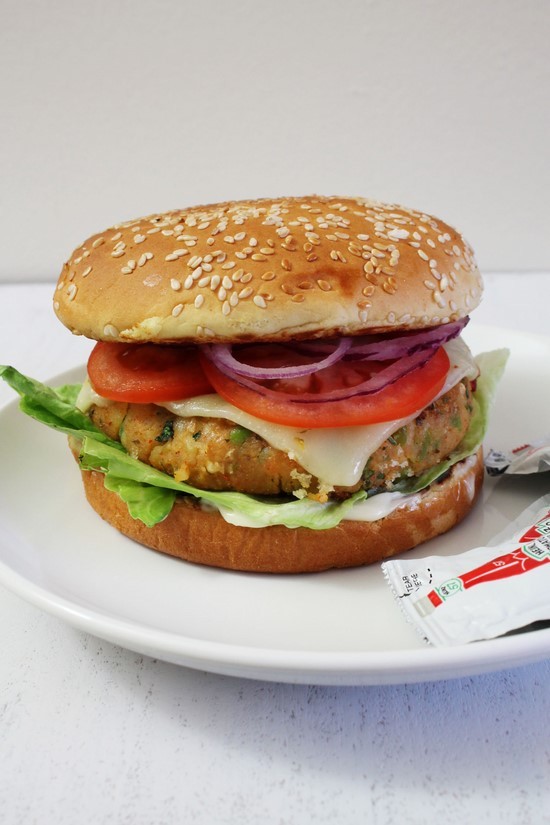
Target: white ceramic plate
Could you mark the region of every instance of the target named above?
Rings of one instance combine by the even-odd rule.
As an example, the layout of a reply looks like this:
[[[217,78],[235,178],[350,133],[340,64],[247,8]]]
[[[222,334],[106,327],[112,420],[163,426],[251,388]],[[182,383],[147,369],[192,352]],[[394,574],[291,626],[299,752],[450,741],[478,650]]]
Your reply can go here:
[[[145,549],[122,536],[100,520],[84,500],[79,473],[62,436],[24,417],[13,403],[0,412],[0,582],[24,598],[82,630],[142,653],[183,665],[226,674],[278,681],[325,684],[376,684],[421,681],[473,674],[536,661],[550,655],[550,628],[447,649],[427,647],[403,618],[377,565],[359,569],[298,576],[277,576],[235,573],[192,565]],[[550,400],[550,339],[471,326],[465,336],[475,352],[509,345],[512,355],[497,400],[486,445],[505,449],[544,434]],[[487,480],[482,501],[460,527],[412,552],[419,557],[434,553],[455,553],[486,542],[537,497],[550,489],[549,473],[530,478]],[[56,378],[52,383],[80,380],[81,368]]]

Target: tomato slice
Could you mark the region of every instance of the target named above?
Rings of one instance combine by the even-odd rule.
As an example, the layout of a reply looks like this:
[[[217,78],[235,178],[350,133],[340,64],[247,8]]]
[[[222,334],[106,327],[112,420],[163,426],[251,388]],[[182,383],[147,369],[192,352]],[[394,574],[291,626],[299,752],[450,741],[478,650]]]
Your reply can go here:
[[[94,348],[88,360],[88,374],[92,385],[98,394],[111,400],[139,403],[152,403],[177,400],[214,392],[202,369],[195,347],[147,344],[128,344],[100,342]]]
[[[238,383],[226,375],[204,356],[200,356],[202,367],[209,381],[219,395],[240,409],[266,421],[299,428],[322,428],[372,424],[406,417],[426,407],[443,387],[450,365],[446,351],[441,346],[430,361],[383,389],[370,395],[359,395],[336,401],[303,402],[289,399],[289,395],[295,396],[302,393],[325,392],[356,386],[387,365],[364,361],[359,363],[342,361],[311,375],[299,378],[262,382],[256,381],[259,392]],[[275,361],[270,345],[264,345],[263,363]]]

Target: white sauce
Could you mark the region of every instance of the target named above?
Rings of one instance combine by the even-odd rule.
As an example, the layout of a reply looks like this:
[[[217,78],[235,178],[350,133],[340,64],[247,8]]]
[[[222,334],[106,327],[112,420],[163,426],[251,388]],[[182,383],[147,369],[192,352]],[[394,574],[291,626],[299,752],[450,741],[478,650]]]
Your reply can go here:
[[[374,522],[387,516],[395,510],[403,506],[415,507],[420,498],[419,494],[406,495],[396,492],[390,492],[376,495],[357,503],[348,511],[343,520],[351,521]],[[241,513],[220,506],[216,506],[208,502],[201,502],[201,507],[209,513],[216,509],[226,522],[236,526],[251,528],[260,528],[264,525]],[[320,504],[320,511],[325,505]]]

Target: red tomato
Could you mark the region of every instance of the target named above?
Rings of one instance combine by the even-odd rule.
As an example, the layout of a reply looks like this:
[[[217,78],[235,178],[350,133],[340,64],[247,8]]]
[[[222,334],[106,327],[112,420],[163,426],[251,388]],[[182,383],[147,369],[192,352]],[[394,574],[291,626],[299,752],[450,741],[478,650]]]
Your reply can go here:
[[[326,369],[305,377],[257,383],[261,392],[243,386],[224,374],[204,356],[200,356],[202,367],[212,386],[223,398],[246,412],[264,420],[289,426],[303,428],[337,427],[372,424],[407,417],[428,405],[443,387],[450,365],[449,359],[444,349],[440,348],[427,364],[414,370],[384,389],[370,395],[350,397],[340,401],[301,403],[288,397],[303,393],[328,392],[357,385],[387,365],[364,361],[357,363],[341,361]],[[271,363],[274,359],[268,345],[263,345],[265,354],[261,359],[264,364]],[[246,358],[247,362],[259,365],[256,358]]]
[[[93,349],[88,362],[88,374],[93,388],[102,396],[112,400],[139,403],[153,403],[165,401],[172,401],[214,392],[200,365],[196,349],[192,347],[148,344],[128,344],[99,342]]]

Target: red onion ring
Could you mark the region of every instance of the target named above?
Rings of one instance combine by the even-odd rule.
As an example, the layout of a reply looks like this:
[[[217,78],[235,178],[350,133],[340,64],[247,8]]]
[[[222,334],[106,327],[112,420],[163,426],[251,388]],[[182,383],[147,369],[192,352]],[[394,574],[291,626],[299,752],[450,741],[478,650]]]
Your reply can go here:
[[[429,362],[435,355],[438,348],[424,349],[412,355],[398,360],[375,375],[353,387],[349,387],[324,393],[303,393],[299,394],[283,393],[285,399],[290,403],[328,403],[340,401],[355,397],[374,394],[390,385],[409,373]],[[237,383],[266,397],[281,398],[281,393],[263,386],[241,375],[232,374],[231,378]]]
[[[235,358],[229,345],[218,344],[206,345],[203,349],[208,358],[222,371],[228,371],[239,376],[261,380],[304,377],[326,368],[339,361],[350,348],[352,341],[348,338],[341,338],[331,353],[322,359],[309,364],[269,368],[257,367],[243,363]]]
[[[324,355],[320,360],[304,365],[263,368],[241,363],[233,354],[231,345],[207,345],[201,348],[205,354],[221,372],[225,373],[237,383],[264,396],[280,398],[282,393],[263,386],[255,381],[303,377],[316,373],[340,361],[392,361],[394,362],[366,380],[354,386],[322,393],[284,394],[289,403],[327,403],[340,401],[354,397],[374,394],[391,385],[407,374],[423,366],[431,360],[441,345],[458,336],[470,319],[466,318],[427,330],[390,336],[364,336],[359,339],[341,338],[335,346],[336,340],[303,341],[296,343],[296,348],[306,354]]]
[[[362,344],[354,342],[351,349],[345,356],[346,360],[357,358],[381,361],[392,360],[413,354],[418,351],[427,348],[437,347],[458,336],[469,321],[467,317],[458,321],[449,323],[429,330],[383,338]]]

